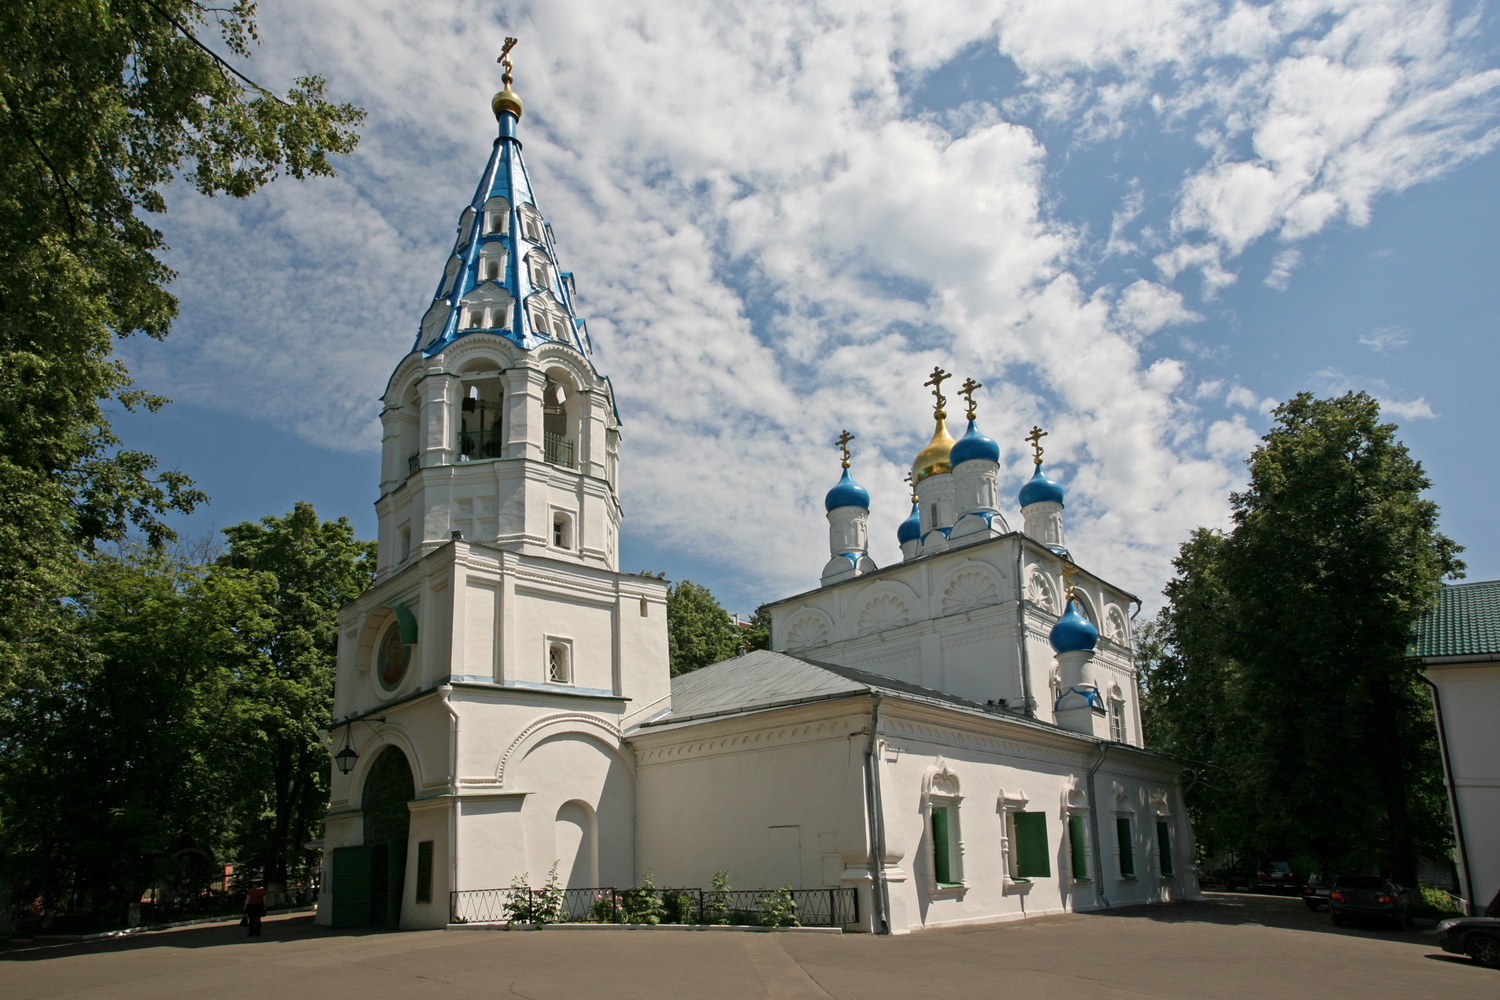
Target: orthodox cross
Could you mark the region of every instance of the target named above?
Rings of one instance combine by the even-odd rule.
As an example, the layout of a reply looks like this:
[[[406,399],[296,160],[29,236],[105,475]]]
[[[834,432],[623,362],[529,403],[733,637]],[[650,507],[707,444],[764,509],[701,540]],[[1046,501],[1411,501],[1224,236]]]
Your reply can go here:
[[[1065,583],[1065,601],[1074,601],[1076,598],[1076,593],[1073,581],[1073,578],[1079,571],[1078,567],[1070,561],[1066,563],[1062,573]]]
[[[1036,465],[1040,466],[1042,462],[1043,449],[1040,442],[1041,438],[1047,436],[1047,432],[1043,431],[1040,427],[1034,425],[1032,429],[1031,434],[1024,439],[1032,444],[1034,452],[1034,460]]]
[[[502,81],[504,88],[508,90],[511,86],[513,65],[509,55],[512,49],[517,43],[518,39],[513,37],[506,37],[501,53],[497,61],[503,68]]]
[[[972,421],[976,416],[976,408],[973,396],[976,389],[982,388],[982,384],[971,378],[967,378],[959,393],[965,398],[967,407],[966,414],[966,419]]]
[[[909,485],[912,503],[917,503],[919,499],[915,487],[911,473],[907,473],[903,480]]]
[[[941,390],[941,382],[951,377],[951,373],[947,373],[939,367],[935,367],[931,377],[924,385],[933,387],[933,394],[936,400],[935,409],[935,416],[940,419],[946,416],[944,409],[946,403],[946,399]]]
[[[842,467],[847,470],[850,466],[850,462],[851,454],[848,448],[848,443],[856,438],[846,428],[835,442],[839,447],[842,454]]]

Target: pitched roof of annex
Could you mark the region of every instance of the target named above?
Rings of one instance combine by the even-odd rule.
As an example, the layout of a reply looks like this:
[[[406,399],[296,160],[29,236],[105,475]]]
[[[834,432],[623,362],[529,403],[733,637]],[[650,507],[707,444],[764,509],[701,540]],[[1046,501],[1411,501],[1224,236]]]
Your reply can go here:
[[[1408,653],[1423,658],[1468,656],[1500,652],[1500,580],[1449,585],[1442,589],[1437,607],[1418,621]]]

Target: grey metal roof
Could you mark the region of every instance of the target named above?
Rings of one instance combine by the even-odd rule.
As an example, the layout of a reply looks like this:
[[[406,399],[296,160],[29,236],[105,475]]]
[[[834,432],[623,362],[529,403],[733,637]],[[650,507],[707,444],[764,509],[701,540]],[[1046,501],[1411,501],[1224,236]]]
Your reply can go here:
[[[883,693],[952,708],[991,713],[996,709],[921,686],[849,667],[817,661],[787,653],[757,650],[672,679],[672,711],[647,725],[667,725],[712,715],[732,714],[856,694]]]

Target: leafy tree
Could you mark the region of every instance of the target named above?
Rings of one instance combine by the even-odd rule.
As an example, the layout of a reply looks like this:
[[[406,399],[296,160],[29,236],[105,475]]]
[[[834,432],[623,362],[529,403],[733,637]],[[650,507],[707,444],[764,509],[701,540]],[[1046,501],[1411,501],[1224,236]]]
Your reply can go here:
[[[753,650],[769,650],[772,620],[768,604],[760,604],[749,620],[747,628],[743,629],[743,641]]]
[[[684,580],[669,588],[667,600],[667,624],[671,675],[675,676],[692,671],[735,655],[743,641],[738,627],[706,587]]]
[[[124,907],[159,879],[170,881],[184,870],[183,857],[198,858],[200,874],[229,851],[235,835],[231,804],[234,786],[224,769],[235,761],[243,741],[239,678],[257,672],[267,636],[271,578],[237,572],[214,573],[139,545],[88,561],[67,612],[66,642],[49,646],[50,658],[27,687],[12,694],[0,730],[0,813],[7,849],[29,894],[43,897],[50,906],[124,916]]]
[[[246,196],[281,173],[297,178],[333,174],[329,156],[353,150],[361,110],[327,101],[321,78],[303,77],[281,98],[247,79],[227,59],[248,57],[256,35],[253,0],[213,6],[194,0],[14,0],[0,6],[0,437],[0,615],[0,683],[14,678],[24,654],[59,639],[54,599],[69,590],[80,553],[100,540],[120,539],[133,524],[155,543],[172,537],[160,516],[172,509],[188,510],[204,498],[183,474],[157,471],[155,458],[119,448],[105,411],[108,403],[155,410],[165,401],[133,387],[125,367],[113,356],[114,338],[140,333],[163,338],[176,312],[176,299],[165,290],[174,275],[157,257],[166,244],[145,216],[167,210],[166,193],[179,177],[200,194]],[[215,28],[224,57],[201,37]]]
[[[1404,653],[1413,622],[1436,601],[1442,578],[1460,574],[1459,547],[1437,530],[1438,507],[1420,495],[1430,482],[1380,415],[1377,402],[1362,392],[1324,401],[1303,393],[1275,410],[1276,425],[1249,459],[1249,488],[1231,496],[1233,527],[1228,536],[1199,531],[1183,547],[1159,623],[1161,645],[1147,672],[1148,705],[1163,748],[1210,765],[1200,802],[1221,847],[1283,851],[1311,862],[1384,867],[1406,884],[1415,884],[1418,852],[1440,853],[1446,837],[1435,735],[1421,671]]]
[[[274,581],[261,655],[254,670],[241,676],[249,725],[241,758],[239,814],[244,818],[240,859],[259,869],[274,892],[282,890],[308,858],[303,845],[320,825],[327,798],[328,757],[317,731],[329,722],[336,666],[338,610],[369,587],[375,570],[375,543],[358,541],[347,518],[322,523],[311,504],[300,503],[286,515],[241,523],[224,530],[230,546],[218,563],[223,573],[260,572]]]

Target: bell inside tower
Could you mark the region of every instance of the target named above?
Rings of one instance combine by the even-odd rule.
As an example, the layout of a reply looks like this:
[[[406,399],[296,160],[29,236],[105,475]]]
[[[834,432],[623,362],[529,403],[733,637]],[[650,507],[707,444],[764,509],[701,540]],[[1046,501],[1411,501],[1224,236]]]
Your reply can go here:
[[[465,381],[459,424],[458,454],[460,461],[469,461],[500,458],[503,451],[503,393],[501,381],[498,377]]]
[[[576,436],[572,430],[576,422],[574,412],[574,394],[570,391],[571,387],[555,379],[549,374],[543,396],[543,419],[544,457],[548,463],[569,468],[575,468]]]

